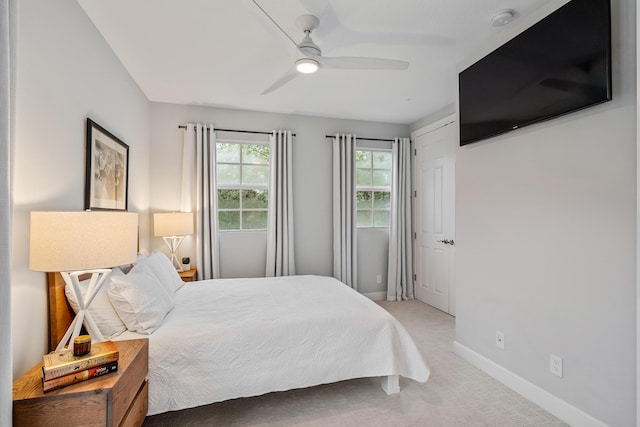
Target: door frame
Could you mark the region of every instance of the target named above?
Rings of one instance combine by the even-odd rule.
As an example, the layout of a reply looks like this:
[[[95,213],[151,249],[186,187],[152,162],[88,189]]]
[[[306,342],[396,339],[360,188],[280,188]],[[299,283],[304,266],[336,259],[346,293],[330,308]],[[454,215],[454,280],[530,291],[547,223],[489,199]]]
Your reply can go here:
[[[451,125],[457,121],[457,113],[452,113],[427,125],[415,130],[411,134],[411,141],[415,144],[417,137],[424,135],[447,125]],[[449,298],[449,312],[452,316],[456,316],[456,285],[455,268],[450,270],[449,283],[449,288],[448,292]],[[416,200],[417,194],[414,192],[412,207],[412,229],[414,234],[414,238],[412,243],[413,249],[413,266],[417,265],[416,255],[417,251],[416,246],[416,215],[417,205]],[[415,176],[416,166],[416,148],[414,144],[413,151],[413,155],[411,156],[412,166],[412,187],[415,192],[416,186]],[[457,128],[455,134],[455,139],[459,141],[459,131]],[[455,177],[454,179],[454,213],[455,211]],[[416,273],[414,270],[414,288],[416,283]],[[454,169],[455,167],[455,153],[454,155]],[[454,230],[455,228],[455,214],[454,216]],[[452,238],[455,240],[455,236]]]

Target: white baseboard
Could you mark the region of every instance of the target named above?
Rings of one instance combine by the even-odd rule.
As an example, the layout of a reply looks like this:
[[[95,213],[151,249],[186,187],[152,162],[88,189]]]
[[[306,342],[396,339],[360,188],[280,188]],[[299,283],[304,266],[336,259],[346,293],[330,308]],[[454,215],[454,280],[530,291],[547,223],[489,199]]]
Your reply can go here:
[[[463,345],[454,341],[454,353],[481,370],[524,397],[565,422],[573,426],[590,427],[607,427],[606,424],[541,388],[519,376]]]
[[[374,301],[382,301],[387,299],[387,292],[376,292],[372,293],[367,293],[361,294],[369,298]]]

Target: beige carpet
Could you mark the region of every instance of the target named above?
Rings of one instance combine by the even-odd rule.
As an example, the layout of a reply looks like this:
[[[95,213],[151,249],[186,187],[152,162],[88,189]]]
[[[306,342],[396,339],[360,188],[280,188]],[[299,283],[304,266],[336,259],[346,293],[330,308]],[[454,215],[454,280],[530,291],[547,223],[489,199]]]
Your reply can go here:
[[[424,384],[401,378],[399,394],[388,396],[381,390],[378,379],[360,379],[286,392],[273,393],[258,397],[238,399],[197,408],[147,417],[144,426],[406,426],[531,426],[542,427],[567,425],[453,354],[454,322],[452,317],[418,301],[402,302],[381,302],[380,304],[402,322],[414,339],[431,369],[431,378]]]

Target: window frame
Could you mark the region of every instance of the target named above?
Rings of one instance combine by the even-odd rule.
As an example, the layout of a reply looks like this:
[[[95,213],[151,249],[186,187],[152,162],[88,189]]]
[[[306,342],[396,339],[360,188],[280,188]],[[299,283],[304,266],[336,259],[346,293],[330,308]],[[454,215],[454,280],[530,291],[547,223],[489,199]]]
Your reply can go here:
[[[390,202],[393,195],[392,192],[392,183],[387,186],[377,186],[373,185],[373,171],[388,171],[392,182],[393,177],[392,178],[393,164],[389,169],[373,168],[373,154],[377,152],[390,153],[392,157],[391,161],[393,162],[393,153],[392,149],[382,148],[356,147],[356,152],[367,152],[371,154],[371,168],[362,168],[357,166],[357,159],[355,163],[355,170],[356,178],[354,199],[355,197],[354,207],[356,215],[356,229],[389,229],[390,227],[391,205],[388,209],[375,208],[373,198],[375,192],[382,192],[389,193]],[[361,191],[366,191],[372,193],[371,207],[366,209],[359,209],[357,205],[357,193]],[[371,171],[371,185],[367,186],[362,186],[357,184],[357,175],[358,169],[366,169]],[[384,226],[375,226],[374,215],[375,211],[385,211],[389,213],[389,223]],[[360,226],[357,221],[358,211],[367,211],[371,212],[371,221],[369,226]]]
[[[250,232],[265,232],[268,228],[269,202],[269,196],[267,196],[267,205],[265,208],[243,208],[243,202],[242,191],[249,190],[267,191],[267,195],[270,189],[271,169],[271,162],[270,141],[263,141],[216,138],[216,187],[217,209],[216,213],[218,222],[218,232],[225,233]],[[218,165],[238,165],[240,179],[242,182],[243,166],[264,165],[268,168],[268,176],[266,184],[220,184],[218,180]],[[266,146],[269,150],[269,161],[266,163],[243,163],[243,151],[241,147],[245,145],[257,145]],[[240,158],[239,162],[220,162],[218,159],[217,144],[231,144],[240,146]],[[264,228],[260,228],[246,229],[242,228],[244,212],[266,212],[267,216],[267,223]],[[239,208],[220,208],[219,204],[218,193],[221,190],[239,190]],[[239,212],[239,229],[221,229],[219,223],[219,216],[221,212]]]

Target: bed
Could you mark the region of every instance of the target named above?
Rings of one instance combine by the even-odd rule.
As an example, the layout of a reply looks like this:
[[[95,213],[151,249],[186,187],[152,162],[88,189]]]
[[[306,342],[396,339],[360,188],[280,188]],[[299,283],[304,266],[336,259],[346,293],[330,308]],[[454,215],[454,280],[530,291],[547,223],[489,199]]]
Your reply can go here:
[[[364,377],[381,377],[382,388],[389,394],[399,392],[398,375],[424,383],[429,378],[429,370],[411,338],[399,322],[378,305],[333,278],[311,275],[269,278],[204,280],[187,284],[174,291],[175,304],[155,330],[148,334],[127,330],[112,339],[149,338],[149,415],[199,406],[235,398],[246,397]],[[74,314],[64,295],[64,283],[59,274],[49,273],[51,345],[56,345]]]

